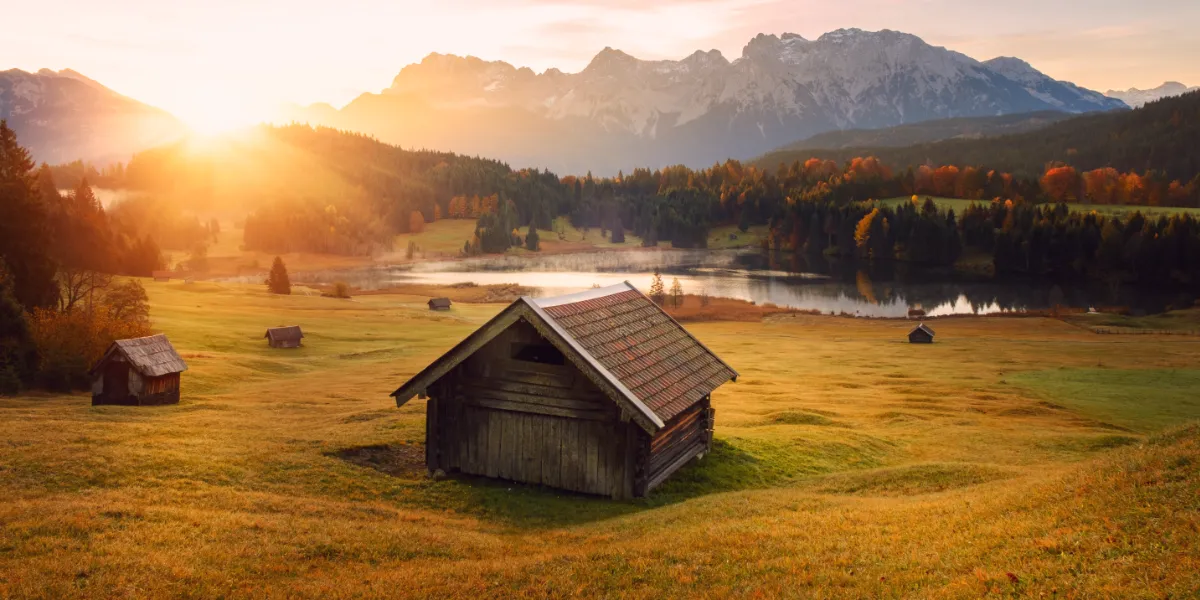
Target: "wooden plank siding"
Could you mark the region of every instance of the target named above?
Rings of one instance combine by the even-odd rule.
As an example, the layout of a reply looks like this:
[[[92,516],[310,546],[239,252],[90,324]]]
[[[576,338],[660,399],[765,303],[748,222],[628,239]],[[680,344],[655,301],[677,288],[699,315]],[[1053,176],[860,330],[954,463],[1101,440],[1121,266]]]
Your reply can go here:
[[[484,476],[618,498],[643,496],[681,466],[711,448],[712,413],[708,397],[675,416],[653,438],[572,363],[534,362],[518,359],[523,344],[546,343],[531,325],[518,320],[428,387],[426,446],[428,469]]]
[[[714,412],[711,408],[710,398],[705,397],[701,402],[697,403],[674,418],[646,444],[646,451],[644,481],[639,482],[643,487],[634,491],[639,495],[643,495],[664,481],[672,474],[695,457],[702,455],[711,449],[713,416]]]

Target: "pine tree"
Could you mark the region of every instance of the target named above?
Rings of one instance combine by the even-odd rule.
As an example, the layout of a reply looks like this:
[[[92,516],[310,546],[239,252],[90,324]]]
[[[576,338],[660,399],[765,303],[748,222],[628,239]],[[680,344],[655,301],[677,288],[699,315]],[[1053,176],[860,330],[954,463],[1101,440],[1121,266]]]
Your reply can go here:
[[[677,278],[673,278],[673,283],[670,290],[671,297],[673,306],[678,309],[682,306],[683,298],[683,292],[681,284]]]
[[[281,258],[277,256],[274,260],[266,284],[270,293],[285,295],[290,295],[291,291],[291,286],[289,276],[285,265]]]
[[[650,289],[650,297],[654,302],[660,306],[662,306],[665,298],[664,285],[659,270],[655,269]]]
[[[536,228],[532,222],[528,228],[526,237],[525,238],[525,247],[531,251],[540,251],[539,238]]]
[[[623,224],[620,217],[615,217],[612,222],[612,231],[610,239],[610,243],[625,243],[625,236]]]
[[[27,309],[42,306],[51,306],[57,301],[57,287],[54,280],[55,267],[51,257],[51,241],[48,230],[48,219],[45,204],[39,200],[33,172],[34,164],[28,152],[17,143],[15,132],[9,128],[4,120],[0,120],[0,259],[4,260],[11,275],[11,291],[16,300]]]
[[[32,341],[27,322],[22,309],[11,292],[11,277],[0,260],[0,395],[13,395],[20,392],[23,385],[31,380],[37,368],[38,353]]]

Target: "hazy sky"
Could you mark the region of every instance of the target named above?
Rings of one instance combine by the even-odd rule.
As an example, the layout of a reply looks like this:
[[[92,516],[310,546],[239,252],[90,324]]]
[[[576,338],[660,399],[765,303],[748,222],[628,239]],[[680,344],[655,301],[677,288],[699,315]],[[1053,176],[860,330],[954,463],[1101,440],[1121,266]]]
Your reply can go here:
[[[436,0],[417,2],[358,0],[310,2],[302,0],[96,0],[21,2],[6,0],[2,11],[6,22],[0,41],[0,69],[72,68],[130,96],[171,111],[192,122],[258,119],[283,102],[344,104],[361,92],[384,89],[402,67],[432,52],[469,54],[541,70],[554,66],[570,72],[580,69],[606,45],[642,58],[682,58],[697,49],[719,49],[732,61],[754,34],[795,32],[811,39],[838,27],[902,30],[982,60],[1001,55],[1020,56],[1049,75],[1094,89],[1154,87],[1169,79],[1200,86],[1200,0],[1004,0],[861,0],[846,2],[807,0]]]

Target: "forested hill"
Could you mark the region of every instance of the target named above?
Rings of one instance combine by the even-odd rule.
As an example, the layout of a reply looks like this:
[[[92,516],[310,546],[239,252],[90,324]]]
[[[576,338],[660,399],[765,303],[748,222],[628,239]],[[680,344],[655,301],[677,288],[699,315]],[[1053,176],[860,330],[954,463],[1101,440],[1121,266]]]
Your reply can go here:
[[[555,175],[531,170],[515,171],[499,161],[440,152],[404,150],[362,135],[306,126],[262,127],[244,134],[204,142],[186,141],[136,154],[120,176],[120,186],[156,198],[182,209],[202,213],[249,214],[246,220],[245,246],[282,252],[301,250],[356,255],[390,245],[392,235],[409,231],[418,212],[427,221],[437,220],[451,197],[521,197],[523,208],[557,215],[558,207],[550,205],[564,194]]]
[[[828,150],[850,148],[901,147],[959,138],[968,139],[1015,134],[1039,129],[1075,116],[1069,113],[1053,111],[1036,112],[984,117],[968,117],[932,120],[878,129],[855,129],[827,132],[781,147],[773,152],[784,152],[804,150]]]
[[[859,156],[874,156],[898,170],[925,164],[985,165],[989,168],[1009,172],[1018,177],[1038,177],[1049,163],[1060,162],[1082,170],[1112,167],[1119,171],[1136,172],[1158,171],[1168,179],[1190,180],[1200,171],[1200,91],[1181,96],[1160,100],[1136,110],[1083,115],[1026,133],[978,139],[958,139],[893,148],[880,146],[831,149],[804,149],[772,152],[756,160],[758,166],[768,168],[813,158],[828,159],[843,163]]]

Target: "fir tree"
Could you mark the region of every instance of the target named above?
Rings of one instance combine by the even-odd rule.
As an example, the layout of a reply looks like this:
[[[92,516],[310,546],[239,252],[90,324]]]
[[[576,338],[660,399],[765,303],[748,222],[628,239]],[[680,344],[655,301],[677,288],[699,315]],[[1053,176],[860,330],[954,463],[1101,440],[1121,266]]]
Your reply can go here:
[[[673,283],[670,289],[670,293],[673,306],[678,309],[682,306],[683,298],[683,292],[681,284],[677,278],[673,278]]]
[[[540,251],[539,238],[536,228],[532,222],[528,228],[527,234],[525,238],[525,247],[531,251]]]
[[[625,243],[625,237],[624,228],[620,217],[615,217],[612,222],[612,230],[610,239],[611,243]]]
[[[31,338],[27,323],[22,308],[11,293],[11,277],[0,260],[0,395],[13,395],[20,392],[23,385],[31,380],[36,369],[38,355]]]
[[[266,284],[270,293],[285,295],[290,295],[291,291],[291,286],[289,276],[285,265],[281,258],[277,256],[274,260]]]
[[[27,309],[42,306],[51,306],[57,301],[57,287],[54,280],[55,267],[50,258],[51,252],[46,206],[39,199],[33,171],[34,165],[28,152],[17,143],[15,132],[0,119],[0,257],[6,264],[11,277],[11,291],[16,300]]]
[[[654,302],[662,307],[665,296],[664,285],[659,270],[656,268],[654,272],[649,295]]]

